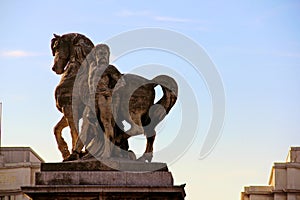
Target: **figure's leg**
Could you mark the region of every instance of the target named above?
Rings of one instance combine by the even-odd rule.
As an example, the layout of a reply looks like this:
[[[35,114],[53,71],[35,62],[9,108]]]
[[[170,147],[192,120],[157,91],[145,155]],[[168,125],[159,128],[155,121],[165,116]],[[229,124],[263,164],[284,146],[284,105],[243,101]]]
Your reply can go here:
[[[121,122],[117,122],[115,126],[115,136],[114,143],[115,147],[114,150],[114,154],[116,157],[129,158],[129,150],[128,152],[129,146],[128,139],[130,136],[125,133],[123,129],[118,126],[118,124],[122,124]]]
[[[67,143],[65,141],[62,136],[62,131],[66,126],[67,128],[68,124],[66,118],[63,116],[59,122],[58,122],[54,128],[54,132],[55,136],[58,146],[59,149],[62,154],[63,159],[66,159],[70,154],[69,150],[68,149]]]
[[[99,126],[100,128],[97,118],[96,113],[95,113],[88,107],[86,107],[84,112],[83,115],[83,121],[80,134],[78,140],[80,140],[76,143],[75,150],[79,152],[83,149],[84,145],[86,150],[87,150],[87,145],[95,138],[96,134],[99,134]]]
[[[151,162],[151,161],[153,157],[153,146],[156,134],[155,130],[150,131],[152,132],[146,132],[152,134],[149,136],[147,136],[147,142],[146,149],[144,153],[138,160],[139,161],[145,162],[146,161]]]
[[[114,123],[112,111],[111,106],[112,101],[112,97],[110,96],[99,95],[97,100],[100,111],[100,118],[102,123],[104,127],[105,136],[104,139],[105,140],[104,147],[103,157],[106,158],[107,158],[111,157],[113,148],[114,138],[115,137],[114,130]]]

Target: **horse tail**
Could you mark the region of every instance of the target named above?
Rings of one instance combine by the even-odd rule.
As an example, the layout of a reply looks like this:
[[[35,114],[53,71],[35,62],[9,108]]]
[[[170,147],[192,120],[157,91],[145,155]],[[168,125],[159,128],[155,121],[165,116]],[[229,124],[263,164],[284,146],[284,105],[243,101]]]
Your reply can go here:
[[[163,93],[163,97],[154,105],[159,105],[163,107],[165,109],[165,113],[163,114],[160,112],[153,112],[154,117],[158,117],[160,122],[165,116],[165,115],[169,113],[169,112],[176,102],[178,94],[178,86],[175,80],[172,78],[168,76],[164,75],[160,75],[152,79],[153,82],[161,86]]]

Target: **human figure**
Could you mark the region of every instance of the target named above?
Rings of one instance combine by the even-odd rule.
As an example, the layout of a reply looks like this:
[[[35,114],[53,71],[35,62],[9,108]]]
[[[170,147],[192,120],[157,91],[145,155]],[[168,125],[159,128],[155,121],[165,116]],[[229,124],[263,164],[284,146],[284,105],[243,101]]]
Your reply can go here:
[[[65,160],[65,161],[78,159],[81,151],[85,145],[89,153],[85,158],[94,157],[102,157],[106,158],[111,157],[114,144],[115,132],[122,132],[121,128],[115,126],[114,116],[117,116],[116,108],[119,106],[114,106],[115,115],[113,114],[112,103],[112,94],[117,82],[121,79],[122,75],[113,65],[109,65],[109,58],[110,54],[108,45],[100,44],[95,47],[92,57],[93,56],[89,63],[89,74],[88,82],[90,97],[89,99],[83,115],[83,121],[82,130],[79,136],[80,139],[77,141],[75,149],[69,158]],[[127,141],[116,141],[119,145],[123,145],[122,147],[128,150],[128,142]],[[120,104],[120,98],[117,92],[114,96],[114,104]],[[122,89],[122,84],[126,83],[121,81],[118,85],[118,89]]]

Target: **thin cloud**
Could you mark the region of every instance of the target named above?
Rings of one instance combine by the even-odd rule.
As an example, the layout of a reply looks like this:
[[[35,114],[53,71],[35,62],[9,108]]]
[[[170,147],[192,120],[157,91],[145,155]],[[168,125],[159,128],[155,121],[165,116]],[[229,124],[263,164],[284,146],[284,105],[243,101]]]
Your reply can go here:
[[[6,51],[0,52],[0,56],[5,57],[23,57],[34,56],[37,54],[30,52],[28,52],[20,50],[13,50],[11,51]]]
[[[191,19],[181,18],[172,17],[166,16],[158,16],[151,12],[152,11],[147,10],[137,11],[127,10],[123,10],[115,14],[118,16],[123,17],[138,17],[136,16],[143,17],[147,17],[151,19],[153,19],[157,21],[168,22],[189,22],[193,21]]]
[[[189,22],[193,21],[191,19],[181,18],[172,17],[164,16],[156,16],[153,18],[157,21],[168,22],[173,22],[180,23]]]
[[[145,10],[141,11],[133,11],[127,10],[123,10],[120,12],[116,13],[117,16],[124,17],[140,16],[148,16],[150,15],[150,11]]]
[[[254,18],[254,19],[252,22],[252,24],[256,26],[261,27],[269,23],[270,20],[278,19],[282,18],[282,15],[286,13],[289,13],[294,11],[299,10],[300,6],[299,2],[293,2],[291,3],[283,4],[279,6],[275,7],[272,8],[267,10],[260,15]],[[292,15],[293,14],[289,15],[292,16]]]
[[[296,58],[300,58],[300,52],[273,52],[272,54],[277,56],[284,57]]]
[[[208,27],[209,22],[204,20],[199,20],[188,18],[182,18],[166,16],[154,16],[153,19],[158,22],[163,23],[171,23],[180,25],[184,24],[188,24],[189,27],[192,27],[192,29],[203,32],[206,32],[211,31]]]
[[[248,47],[246,48],[235,46],[224,46],[219,48],[218,47],[218,51],[225,55],[229,54],[232,55],[243,55],[268,56],[282,57],[295,58],[300,58],[300,52],[294,51],[286,51],[282,50],[282,51],[273,50],[269,48],[263,49],[257,49],[256,47],[252,48]]]
[[[208,31],[210,30],[206,27],[208,23],[207,21],[203,20],[194,19],[188,18],[174,17],[170,16],[158,15],[155,13],[148,10],[133,11],[131,10],[125,9],[114,14],[119,17],[138,18],[136,17],[142,18],[153,21],[161,23],[169,23],[178,24],[189,23],[190,25],[193,24],[193,27],[197,27],[197,30],[202,31]]]

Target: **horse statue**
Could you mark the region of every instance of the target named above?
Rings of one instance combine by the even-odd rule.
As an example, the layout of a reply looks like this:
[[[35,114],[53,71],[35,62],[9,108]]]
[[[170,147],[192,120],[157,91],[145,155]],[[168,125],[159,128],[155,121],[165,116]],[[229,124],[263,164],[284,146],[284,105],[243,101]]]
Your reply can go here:
[[[68,158],[70,154],[67,144],[62,136],[62,130],[69,125],[71,131],[72,145],[72,149],[74,149],[78,136],[79,119],[82,118],[83,111],[85,107],[84,98],[88,94],[84,88],[87,88],[87,76],[81,76],[82,89],[76,94],[73,93],[73,86],[79,69],[87,56],[91,51],[95,45],[88,38],[81,34],[75,33],[69,33],[61,36],[54,34],[54,37],[51,41],[51,48],[54,59],[54,63],[52,69],[57,74],[62,75],[59,83],[55,90],[55,94],[56,106],[59,111],[63,113],[63,116],[54,128],[54,133],[58,146],[63,158],[64,159]]]
[[[109,61],[109,48],[105,45],[98,45],[95,51],[91,52],[94,46],[90,40],[81,34],[75,33],[71,33],[60,36],[55,35],[51,42],[51,48],[54,59],[54,64],[52,70],[58,74],[62,74],[61,80],[55,91],[56,107],[63,113],[63,117],[54,128],[54,132],[58,146],[65,161],[78,159],[83,147],[92,146],[91,150],[98,149],[98,154],[101,157],[109,157],[113,156],[112,151],[114,145],[128,152],[128,138],[135,135],[144,134],[147,136],[147,144],[145,152],[139,160],[151,162],[153,155],[153,145],[156,134],[154,130],[156,126],[167,114],[176,102],[178,92],[178,88],[175,80],[170,77],[163,75],[157,77],[151,80],[132,74],[121,74],[113,65],[108,65]],[[72,154],[69,153],[68,147],[61,134],[62,129],[68,126],[71,128],[72,144]],[[162,98],[154,105],[155,92],[154,88],[158,85],[161,86],[164,94]],[[83,122],[82,129],[80,134],[85,136],[78,138],[79,122],[79,118],[83,118]],[[126,120],[131,126],[130,130],[125,132],[122,121]],[[92,143],[91,137],[97,137],[104,140]],[[92,98],[95,102],[95,108],[89,106]],[[103,78],[101,75],[107,67],[113,71],[108,70]],[[104,131],[103,135],[99,129],[99,125]],[[96,109],[96,113],[90,112]],[[75,79],[77,85],[74,86]],[[91,93],[95,96],[91,98]],[[81,138],[86,138],[83,142]]]
[[[112,156],[114,147],[127,151],[128,147],[123,142],[127,142],[128,138],[136,135],[145,134],[147,138],[147,143],[145,153],[137,160],[151,162],[153,155],[153,145],[156,133],[155,128],[169,112],[177,100],[178,90],[178,86],[173,78],[163,75],[158,76],[151,80],[132,74],[121,74],[113,65],[109,65],[109,56],[110,52],[108,46],[104,44],[97,45],[92,52],[93,59],[89,64],[89,74],[88,78],[89,92],[95,95],[95,108],[97,112],[93,113],[92,108],[87,115],[96,117],[101,121],[105,136],[100,139],[104,139],[104,143],[100,143],[105,147],[95,147],[101,149],[98,153],[94,153],[93,156],[98,158],[108,158]],[[87,138],[87,127],[96,120],[91,117],[83,121],[83,127],[80,138]],[[155,93],[154,89],[157,85],[161,86],[164,94],[162,98],[154,105]],[[77,160],[82,149],[83,145],[76,145],[76,148],[67,160]],[[124,120],[130,124],[131,128],[126,132],[120,128],[118,132],[114,127],[122,127]],[[79,139],[77,143],[82,143]]]

